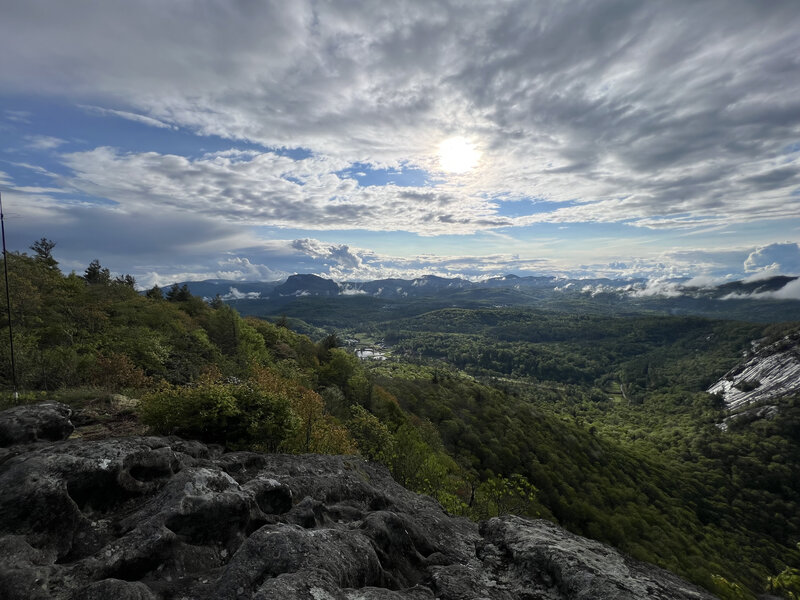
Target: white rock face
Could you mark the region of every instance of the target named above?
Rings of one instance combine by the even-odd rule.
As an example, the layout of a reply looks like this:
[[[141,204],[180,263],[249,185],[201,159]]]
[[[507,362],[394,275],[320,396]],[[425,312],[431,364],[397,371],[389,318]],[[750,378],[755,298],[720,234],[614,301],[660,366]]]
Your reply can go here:
[[[800,391],[800,341],[798,333],[783,339],[760,350],[753,356],[730,371],[721,379],[708,389],[708,393],[721,393],[729,410],[740,409],[757,402],[767,401]]]
[[[363,348],[365,349],[360,349],[355,352],[356,356],[360,359],[365,360],[384,360],[387,358],[385,354],[377,350],[370,348]]]

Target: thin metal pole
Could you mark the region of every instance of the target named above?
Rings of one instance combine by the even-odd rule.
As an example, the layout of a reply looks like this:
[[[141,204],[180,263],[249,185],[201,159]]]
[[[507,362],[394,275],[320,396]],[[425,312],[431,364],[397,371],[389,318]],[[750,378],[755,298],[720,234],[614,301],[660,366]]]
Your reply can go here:
[[[4,217],[2,207],[2,195],[0,192],[0,231],[2,234],[2,245],[5,283],[7,308],[9,327],[9,338],[11,358],[13,389],[14,398],[15,400],[19,397],[17,385],[14,347],[13,340],[12,316],[10,298],[10,292],[8,276],[8,256],[6,246],[4,222]]]

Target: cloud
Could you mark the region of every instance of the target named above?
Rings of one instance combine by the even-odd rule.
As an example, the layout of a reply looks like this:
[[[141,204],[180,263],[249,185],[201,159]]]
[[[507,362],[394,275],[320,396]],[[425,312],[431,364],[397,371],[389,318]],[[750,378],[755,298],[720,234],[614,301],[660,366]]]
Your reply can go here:
[[[368,293],[364,290],[357,289],[355,288],[345,287],[340,289],[340,295],[350,296],[365,295]]]
[[[62,270],[82,272],[91,260],[98,258],[114,272],[129,272],[139,276],[154,271],[182,272],[186,263],[203,260],[206,264],[231,248],[245,248],[259,244],[259,240],[241,227],[205,216],[165,209],[154,212],[138,206],[124,207],[109,204],[101,205],[86,202],[55,200],[49,195],[33,191],[26,193],[17,188],[3,193],[3,201],[6,214],[6,235],[10,248],[25,249],[34,241],[44,236],[57,242],[56,257],[61,263]]]
[[[351,251],[348,245],[340,244],[326,244],[314,239],[306,238],[294,240],[292,247],[315,258],[319,258],[332,261],[341,267],[349,269],[357,269],[361,267],[363,263],[363,259],[355,253]]]
[[[220,269],[215,274],[216,278],[246,281],[276,281],[285,278],[287,273],[283,271],[277,270],[262,264],[254,264],[248,258],[236,256],[224,260],[219,262]]]
[[[392,278],[412,279],[432,275],[444,277],[458,277],[470,280],[478,280],[511,272],[523,274],[541,274],[558,272],[558,267],[547,259],[528,259],[509,254],[448,256],[444,255],[424,255],[400,256],[378,253],[371,250],[327,243],[314,239],[292,240],[292,248],[315,259],[316,271],[338,281],[363,281]]]
[[[31,114],[30,111],[20,110],[13,110],[7,109],[3,111],[4,117],[6,120],[17,123],[30,123],[30,118]]]
[[[760,247],[750,253],[744,262],[744,268],[746,272],[752,274],[748,279],[752,281],[778,274],[785,274],[789,275],[800,274],[800,244],[789,242],[775,243]]]
[[[26,143],[26,147],[35,150],[49,150],[54,149],[66,143],[67,141],[56,137],[41,135],[30,135],[25,137]]]
[[[683,287],[694,287],[704,289],[712,288],[723,284],[729,281],[733,278],[730,274],[724,277],[720,277],[704,274],[702,275],[697,275],[682,283]]]
[[[672,298],[680,296],[684,294],[682,287],[682,283],[664,278],[655,278],[647,281],[643,287],[636,286],[630,291],[630,295],[634,297],[649,297],[656,296]]]
[[[175,126],[145,115],[119,110],[104,108],[96,106],[84,105],[79,106],[88,112],[104,116],[113,116],[140,123],[157,128],[163,128],[172,129],[176,128]]]
[[[210,268],[204,264],[202,259],[208,260],[208,257],[200,256],[195,264],[171,265],[161,265],[152,270],[136,274],[137,283],[143,288],[149,288],[155,285],[163,286],[182,281],[199,281],[211,279],[222,279],[234,281],[279,281],[284,279],[288,276],[287,272],[274,269],[266,265],[252,262],[249,258],[237,256],[231,257],[217,262],[216,268]],[[228,293],[222,296],[225,299],[256,298],[258,294],[241,292],[232,286]]]
[[[756,292],[747,294],[733,293],[726,295],[720,299],[725,300],[758,299],[781,300],[800,300],[800,279],[795,279],[785,284],[782,288],[774,291]]]
[[[458,274],[470,278],[516,271],[666,280],[800,272],[791,243],[760,246],[776,239],[790,239],[800,220],[800,14],[794,0],[635,3],[626,1],[56,3],[30,0],[6,7],[0,21],[0,45],[15,49],[0,71],[0,87],[27,110],[4,110],[2,127],[25,145],[24,133],[40,134],[66,105],[78,119],[95,124],[84,112],[116,118],[102,121],[106,140],[120,117],[135,140],[97,141],[87,151],[47,155],[47,161],[2,180],[10,195],[12,235],[23,247],[44,234],[57,240],[66,264],[79,269],[97,255],[142,277],[195,276],[273,277],[275,273],[316,272],[346,278]],[[445,138],[468,137],[482,154],[477,169],[457,176],[440,172],[436,150]],[[354,230],[413,233],[391,240],[382,251],[360,248]],[[422,186],[374,185],[377,168],[387,181],[422,172]],[[611,241],[576,242],[585,230],[571,223],[620,224],[593,228]],[[43,150],[63,149],[59,137],[29,136]],[[635,261],[612,245],[638,237],[629,253],[649,253]],[[415,244],[417,256],[394,256],[398,239]],[[508,243],[448,236],[493,232]],[[747,232],[783,229],[780,237],[747,239]],[[595,244],[601,257],[583,258],[576,246]],[[65,126],[51,132],[78,143]],[[742,232],[729,243],[711,234]],[[265,245],[261,226],[281,244]],[[539,236],[561,231],[548,247]]]
[[[257,299],[261,297],[261,293],[256,291],[257,292],[241,292],[235,287],[231,286],[229,289],[229,292],[221,296],[221,300],[230,300],[253,299]]]
[[[799,212],[800,152],[791,150],[800,138],[800,79],[796,78],[800,19],[795,1],[751,2],[743,0],[643,3],[616,0],[470,3],[409,1],[398,4],[306,1],[221,4],[210,0],[187,3],[131,3],[122,19],[118,4],[78,5],[31,0],[4,11],[0,39],[16,53],[0,74],[0,85],[10,94],[50,94],[91,103],[107,113],[234,140],[249,140],[270,147],[308,148],[318,156],[334,157],[348,164],[409,165],[436,172],[436,149],[442,140],[457,134],[475,139],[483,155],[479,168],[436,199],[527,197],[572,204],[513,222],[621,222],[653,229],[691,229],[764,219],[794,219]],[[382,218],[379,202],[408,203],[399,193],[355,195],[351,188],[340,195],[351,210]],[[488,212],[481,221],[476,214],[450,216],[458,226],[465,217],[472,226],[500,226],[503,220]],[[342,227],[347,211],[340,207],[333,214],[334,227]],[[447,228],[422,228],[411,209],[413,230],[433,233]]]
[[[800,300],[800,279],[796,279],[786,284],[783,288],[772,293],[772,298],[784,300]]]
[[[337,174],[348,164],[330,157],[313,155],[307,158],[295,159],[273,152],[242,151],[232,150],[204,155],[196,159],[156,153],[122,153],[113,148],[101,147],[90,151],[65,154],[63,163],[72,170],[72,175],[64,180],[63,185],[88,195],[109,200],[122,206],[151,210],[158,208],[202,214],[232,222],[321,230],[352,229],[409,231],[429,235],[448,233],[472,233],[478,230],[513,225],[513,220],[496,215],[496,208],[483,197],[451,187],[413,188],[394,186],[360,186],[357,181]]]

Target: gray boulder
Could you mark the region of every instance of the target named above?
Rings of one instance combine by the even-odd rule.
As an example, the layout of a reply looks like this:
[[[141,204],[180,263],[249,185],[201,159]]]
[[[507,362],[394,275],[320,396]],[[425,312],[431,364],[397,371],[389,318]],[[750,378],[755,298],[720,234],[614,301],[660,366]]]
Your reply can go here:
[[[67,439],[74,430],[74,425],[69,421],[73,411],[67,406],[57,402],[51,402],[34,405],[22,405],[0,412],[0,447],[6,447],[14,445],[42,441],[55,441]]]
[[[575,536],[547,522],[504,517],[478,525],[446,514],[433,499],[409,492],[394,481],[385,468],[353,456],[287,456],[243,452],[231,453],[175,438],[141,437],[94,441],[74,440],[23,445],[0,461],[0,597],[10,600],[37,598],[80,600],[111,597],[119,600],[200,599],[418,600],[604,598],[711,599],[710,595],[664,571],[633,560],[604,545]]]

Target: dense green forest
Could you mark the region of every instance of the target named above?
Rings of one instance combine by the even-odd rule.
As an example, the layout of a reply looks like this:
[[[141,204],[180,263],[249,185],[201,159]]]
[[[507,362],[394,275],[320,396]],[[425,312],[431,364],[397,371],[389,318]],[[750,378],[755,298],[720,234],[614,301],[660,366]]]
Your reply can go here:
[[[791,566],[800,565],[800,506],[800,398],[783,398],[778,419],[737,420],[726,432],[716,426],[725,415],[720,400],[703,390],[737,362],[752,340],[777,335],[790,327],[650,315],[609,316],[525,308],[450,308],[426,305],[395,311],[375,307],[351,321],[343,308],[333,320],[302,326],[314,339],[290,329],[299,322],[245,317],[218,299],[208,302],[177,286],[138,293],[132,277],[114,277],[95,260],[83,274],[63,275],[44,239],[32,247],[33,254],[10,254],[8,266],[20,402],[59,399],[75,404],[117,391],[138,399],[137,418],[156,432],[192,437],[238,449],[289,452],[358,453],[385,464],[402,485],[437,498],[449,512],[477,519],[508,512],[553,520],[573,531],[611,544],[634,556],[664,566],[727,598],[749,598],[763,591],[771,576],[775,592],[793,585]],[[393,359],[363,363],[342,345],[342,337],[355,334],[392,345]],[[13,403],[7,319],[0,318],[3,407]],[[336,324],[339,334],[318,328]]]

